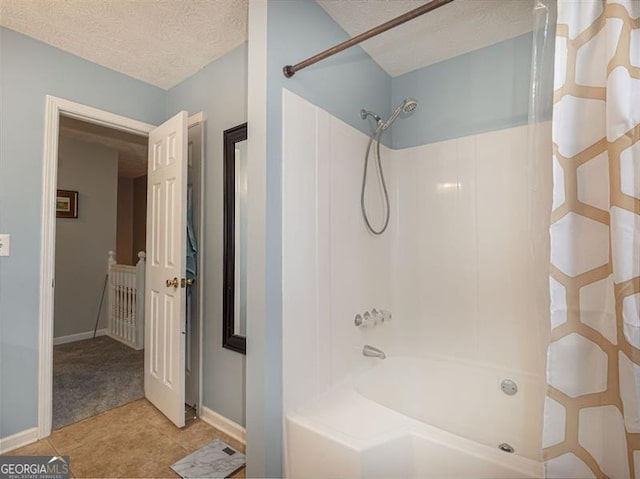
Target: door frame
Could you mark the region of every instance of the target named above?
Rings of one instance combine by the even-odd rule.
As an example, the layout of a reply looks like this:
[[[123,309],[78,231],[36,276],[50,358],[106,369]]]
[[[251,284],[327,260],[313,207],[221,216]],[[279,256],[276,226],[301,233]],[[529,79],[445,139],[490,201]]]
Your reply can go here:
[[[200,189],[198,227],[198,233],[197,237],[198,245],[197,257],[198,263],[196,287],[198,290],[198,362],[198,397],[196,407],[196,413],[198,417],[202,416],[203,398],[203,347],[204,343],[203,339],[204,309],[204,265],[205,255],[203,246],[205,239],[205,203],[204,199],[205,195],[206,151],[206,125],[204,113],[201,111],[188,116],[187,133],[187,143],[188,141],[188,131],[192,126],[200,125],[201,132],[199,185]]]
[[[61,115],[91,123],[147,137],[156,126],[58,97],[45,95],[44,147],[43,155],[40,268],[39,338],[38,359],[38,439],[48,437],[52,430],[52,398],[53,350],[55,251],[56,226],[55,199],[57,187],[59,119]],[[201,410],[202,386],[202,351],[200,351],[199,408]],[[189,125],[204,121],[201,113],[189,118]],[[202,313],[198,317],[201,345],[202,343]]]

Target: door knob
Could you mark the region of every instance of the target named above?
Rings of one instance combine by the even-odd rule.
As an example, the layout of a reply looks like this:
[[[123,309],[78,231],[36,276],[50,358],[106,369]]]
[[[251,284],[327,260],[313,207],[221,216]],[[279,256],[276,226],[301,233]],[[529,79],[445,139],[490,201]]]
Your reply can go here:
[[[173,280],[167,279],[166,282],[166,286],[168,287],[172,287],[172,286],[177,289],[179,286],[180,282],[177,277],[174,277]]]

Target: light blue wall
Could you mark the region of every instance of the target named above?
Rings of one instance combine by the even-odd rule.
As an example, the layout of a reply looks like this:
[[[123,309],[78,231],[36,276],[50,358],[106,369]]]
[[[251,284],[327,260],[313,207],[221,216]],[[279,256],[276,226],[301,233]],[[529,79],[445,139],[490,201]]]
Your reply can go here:
[[[41,231],[42,171],[45,95],[49,94],[113,112],[145,122],[159,124],[166,118],[166,92],[160,89],[84,60],[7,29],[0,29],[0,231],[11,234],[11,257],[0,257],[0,438],[37,426],[40,238]]]
[[[282,87],[287,88],[362,131],[369,132],[369,124],[359,117],[360,108],[372,109],[385,117],[390,111],[391,79],[361,48],[356,47],[298,73],[292,79],[286,79],[282,73],[283,65],[296,63],[350,37],[312,0],[289,1],[285,0],[269,0],[267,8],[267,130],[266,279],[266,300],[265,337],[257,340],[264,342],[264,357],[252,358],[250,365],[261,369],[255,376],[263,378],[264,390],[255,396],[264,398],[264,403],[255,406],[261,410],[254,412],[264,423],[264,436],[254,436],[251,429],[251,418],[248,412],[248,451],[260,449],[260,453],[253,457],[264,457],[264,465],[254,467],[267,477],[282,477],[282,384],[281,257],[281,211]]]
[[[526,124],[528,120],[533,33],[529,33],[393,78],[392,83],[392,97],[394,106],[402,102],[405,97],[417,98],[420,104],[418,109],[407,119],[400,119],[394,126],[392,146],[398,149]],[[550,118],[551,106],[550,102],[546,118]]]
[[[223,131],[247,121],[247,47],[246,43],[210,64],[191,77],[169,90],[168,95],[168,112],[170,116],[181,110],[187,110],[190,114],[203,111],[205,119],[205,159],[204,163],[205,187],[204,209],[205,221],[205,244],[200,249],[204,255],[204,274],[203,281],[206,286],[204,297],[203,404],[239,424],[245,424],[245,356],[222,347],[223,237]]]
[[[270,0],[268,10],[268,106],[270,118],[281,115],[281,89],[285,87],[354,127],[368,134],[371,126],[367,121],[362,120],[359,113],[362,108],[374,111],[383,117],[387,117],[391,108],[390,99],[392,79],[360,46],[353,47],[333,57],[306,68],[288,79],[283,76],[282,70],[283,66],[301,61],[325,49],[350,38],[346,32],[326,14],[324,10],[313,0]]]

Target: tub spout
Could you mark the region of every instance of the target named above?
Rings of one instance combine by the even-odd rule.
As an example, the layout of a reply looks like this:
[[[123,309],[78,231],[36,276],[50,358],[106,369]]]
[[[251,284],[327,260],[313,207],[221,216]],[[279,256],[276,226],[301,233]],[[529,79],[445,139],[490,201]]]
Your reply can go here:
[[[365,345],[362,350],[362,354],[367,357],[376,357],[381,359],[385,359],[386,357],[385,353],[381,350],[372,346],[368,345]]]

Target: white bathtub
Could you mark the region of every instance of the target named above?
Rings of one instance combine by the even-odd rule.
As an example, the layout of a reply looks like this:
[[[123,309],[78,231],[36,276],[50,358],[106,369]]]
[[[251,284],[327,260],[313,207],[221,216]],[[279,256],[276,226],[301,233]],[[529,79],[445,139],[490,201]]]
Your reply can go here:
[[[507,377],[502,372],[442,360],[404,357],[392,357],[385,360],[372,359],[373,366],[352,380],[337,386],[312,404],[286,415],[286,459],[287,477],[293,479],[362,478],[507,479],[544,477],[540,460],[540,427],[542,411],[539,401],[542,390],[533,378],[509,376],[519,385],[519,393],[509,397],[500,390],[500,382]],[[497,446],[505,442],[514,447],[515,453],[502,452]]]

